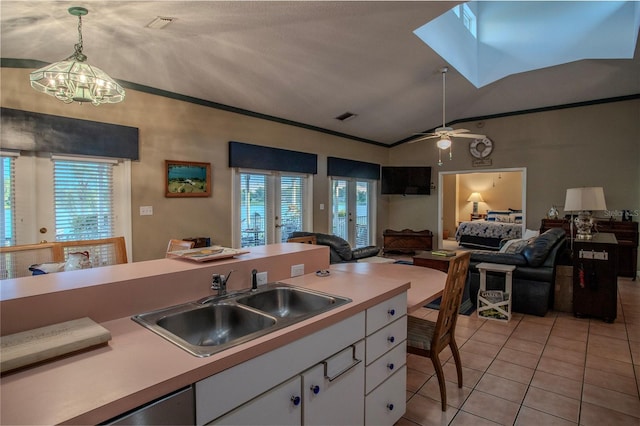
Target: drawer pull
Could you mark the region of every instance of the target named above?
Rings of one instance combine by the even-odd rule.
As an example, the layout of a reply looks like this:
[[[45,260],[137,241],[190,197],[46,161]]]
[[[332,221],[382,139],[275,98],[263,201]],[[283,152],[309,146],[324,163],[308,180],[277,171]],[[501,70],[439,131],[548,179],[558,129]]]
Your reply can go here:
[[[352,351],[352,363],[332,376],[328,376],[328,363],[325,361],[321,362],[324,364],[324,375],[330,382],[336,379],[363,361],[356,358],[356,349],[355,345],[351,345]]]
[[[391,403],[389,403],[388,405],[387,403],[387,408],[389,411],[393,411],[394,407],[395,406]]]
[[[298,406],[300,404],[301,400],[302,399],[298,396],[293,396],[292,395],[291,400],[294,406]]]
[[[394,336],[390,336],[389,338],[388,336],[388,340],[390,343],[394,343],[395,339],[395,337]]]
[[[315,394],[318,394],[320,391],[320,387],[317,385],[313,385],[310,387],[311,391]]]
[[[393,370],[394,369],[394,365],[393,363],[389,363],[388,365],[387,363],[387,366],[389,370]]]
[[[388,313],[390,316],[394,316],[395,314],[395,309],[392,308],[388,310]]]

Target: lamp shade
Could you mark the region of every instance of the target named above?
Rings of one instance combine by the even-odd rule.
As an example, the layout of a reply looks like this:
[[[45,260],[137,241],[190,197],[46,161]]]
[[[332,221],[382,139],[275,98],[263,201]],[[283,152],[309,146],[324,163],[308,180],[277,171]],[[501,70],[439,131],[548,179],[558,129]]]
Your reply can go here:
[[[480,193],[476,192],[473,192],[469,197],[467,200],[469,202],[484,202],[484,201]]]
[[[564,210],[567,211],[599,211],[606,210],[606,206],[604,194],[602,187],[584,187],[580,188],[573,188],[567,189]]]

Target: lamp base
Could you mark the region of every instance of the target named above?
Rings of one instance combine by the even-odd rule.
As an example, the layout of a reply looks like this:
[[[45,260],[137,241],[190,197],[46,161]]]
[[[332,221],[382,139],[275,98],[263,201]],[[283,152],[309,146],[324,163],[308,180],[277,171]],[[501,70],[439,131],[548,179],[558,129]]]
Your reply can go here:
[[[576,228],[576,239],[583,240],[588,240],[593,238],[591,232],[593,225],[593,220],[589,211],[581,211],[578,215],[574,220]]]

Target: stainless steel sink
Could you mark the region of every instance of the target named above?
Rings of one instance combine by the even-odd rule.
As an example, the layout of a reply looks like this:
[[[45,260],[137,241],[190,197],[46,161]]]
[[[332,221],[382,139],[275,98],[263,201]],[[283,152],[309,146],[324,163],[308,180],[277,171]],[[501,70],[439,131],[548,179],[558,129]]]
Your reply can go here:
[[[249,306],[279,318],[294,318],[301,317],[322,312],[330,308],[341,299],[335,296],[307,291],[307,290],[286,286],[277,286],[250,295],[238,297],[235,301],[241,305]]]
[[[133,320],[194,355],[201,357],[207,356],[306,319],[351,301],[350,299],[305,289],[281,283],[271,283],[252,291],[245,291],[225,296],[203,299],[204,303],[192,302],[133,316]]]

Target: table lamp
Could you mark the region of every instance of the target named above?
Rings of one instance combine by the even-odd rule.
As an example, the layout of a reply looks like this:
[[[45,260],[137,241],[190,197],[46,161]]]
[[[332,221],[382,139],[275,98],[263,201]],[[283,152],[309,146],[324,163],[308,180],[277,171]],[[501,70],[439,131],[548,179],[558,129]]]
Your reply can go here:
[[[478,203],[480,202],[484,202],[484,201],[480,193],[476,192],[473,192],[469,197],[467,200],[469,202],[473,202],[473,216],[477,216],[478,214]]]
[[[606,210],[606,206],[603,189],[602,187],[584,187],[580,188],[573,188],[567,189],[564,210],[570,212],[579,212],[574,221],[576,228],[576,239],[592,239],[591,231],[593,226],[593,220],[591,214],[592,211],[599,211]]]

